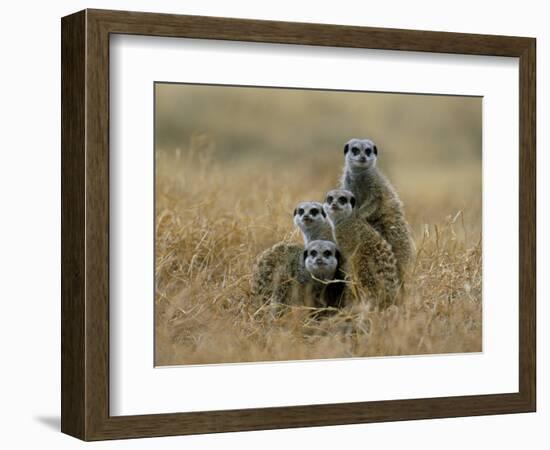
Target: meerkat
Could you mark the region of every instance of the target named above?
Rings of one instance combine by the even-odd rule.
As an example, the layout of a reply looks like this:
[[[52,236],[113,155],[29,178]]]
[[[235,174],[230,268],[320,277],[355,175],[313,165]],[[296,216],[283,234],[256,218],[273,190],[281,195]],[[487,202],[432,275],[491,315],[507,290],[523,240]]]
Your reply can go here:
[[[299,203],[294,210],[293,217],[294,224],[301,230],[305,246],[312,240],[333,240],[333,235],[331,225],[328,219],[321,203],[313,201]]]
[[[344,146],[345,164],[344,170],[341,180],[341,188],[353,193],[356,201],[356,215],[374,227],[390,245],[395,256],[399,281],[403,283],[409,266],[414,255],[415,249],[410,228],[406,220],[402,203],[397,193],[388,179],[376,166],[378,155],[378,149],[374,142],[368,139],[351,139]]]
[[[340,263],[341,255],[332,241],[320,240],[313,240],[304,247],[281,244],[276,245],[260,256],[253,272],[253,292],[260,300],[262,304],[269,304],[275,311],[281,305],[301,305],[316,308],[337,308],[343,305],[343,297],[344,283]]]
[[[281,303],[288,303],[292,297],[296,297],[294,289],[297,285],[293,282],[301,276],[303,271],[301,267],[304,248],[310,241],[321,240],[333,241],[332,227],[320,202],[300,202],[293,211],[293,222],[301,230],[304,245],[282,242],[276,244],[262,253],[258,258],[254,267],[251,282],[251,288],[253,296],[260,299],[261,303],[270,302],[274,304]]]
[[[386,307],[395,302],[399,288],[399,280],[395,256],[390,245],[381,235],[378,231],[363,219],[357,216],[356,205],[356,200],[351,191],[336,189],[328,192],[323,206],[332,224],[335,240],[343,256],[344,271],[362,288],[366,289],[378,307]],[[351,295],[348,291],[347,298]]]

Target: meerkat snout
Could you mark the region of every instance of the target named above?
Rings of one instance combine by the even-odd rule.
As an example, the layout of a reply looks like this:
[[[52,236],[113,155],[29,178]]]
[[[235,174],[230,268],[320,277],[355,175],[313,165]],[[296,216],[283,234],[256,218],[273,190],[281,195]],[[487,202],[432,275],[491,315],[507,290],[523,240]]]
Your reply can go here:
[[[374,142],[368,139],[358,139],[354,138],[347,142],[344,147],[344,152],[346,164],[350,169],[357,171],[365,170],[376,165],[378,154],[378,150]]]

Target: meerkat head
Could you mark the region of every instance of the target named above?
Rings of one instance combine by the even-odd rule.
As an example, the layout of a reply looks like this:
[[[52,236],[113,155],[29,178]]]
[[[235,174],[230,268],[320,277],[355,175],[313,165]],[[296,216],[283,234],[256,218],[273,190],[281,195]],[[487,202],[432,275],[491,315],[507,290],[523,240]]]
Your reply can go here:
[[[330,190],[326,195],[323,207],[325,212],[332,223],[335,224],[351,215],[354,211],[356,200],[352,192],[341,189]]]
[[[324,240],[316,240],[310,242],[306,247],[303,254],[304,264],[308,272],[314,277],[324,281],[333,280],[338,269],[341,257],[339,251],[333,242]]]
[[[310,239],[307,238],[313,233],[327,227],[330,227],[326,214],[321,203],[312,201],[307,202],[302,202],[298,204],[294,211],[294,224],[299,227],[303,233],[306,241]]]
[[[347,142],[344,147],[344,151],[346,166],[353,171],[363,171],[376,166],[378,151],[377,147],[374,142],[368,139],[358,139],[354,138]]]

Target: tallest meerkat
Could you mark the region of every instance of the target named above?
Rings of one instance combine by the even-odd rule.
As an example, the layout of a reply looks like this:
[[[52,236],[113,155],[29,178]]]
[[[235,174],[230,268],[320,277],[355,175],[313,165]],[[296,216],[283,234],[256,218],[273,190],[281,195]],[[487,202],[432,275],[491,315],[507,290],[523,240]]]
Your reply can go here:
[[[374,142],[368,139],[352,139],[346,143],[344,148],[345,162],[344,172],[341,181],[341,188],[353,192],[356,199],[356,207],[357,215],[373,226],[391,246],[395,256],[399,279],[402,283],[414,253],[414,245],[409,226],[405,218],[402,202],[390,182],[379,170],[376,166],[378,155],[378,150]]]

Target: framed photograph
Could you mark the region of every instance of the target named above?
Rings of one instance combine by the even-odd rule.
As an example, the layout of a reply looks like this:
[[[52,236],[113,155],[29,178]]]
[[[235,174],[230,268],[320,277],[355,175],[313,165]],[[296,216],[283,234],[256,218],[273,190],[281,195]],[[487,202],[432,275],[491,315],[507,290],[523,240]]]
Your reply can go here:
[[[85,9],[62,20],[62,431],[84,441],[527,412],[536,409],[536,207],[535,38],[528,38]]]

